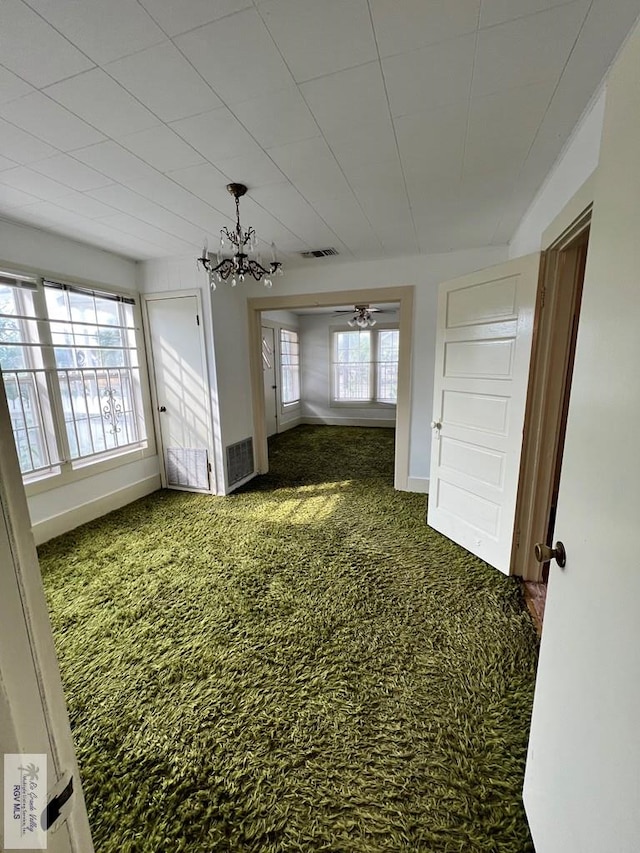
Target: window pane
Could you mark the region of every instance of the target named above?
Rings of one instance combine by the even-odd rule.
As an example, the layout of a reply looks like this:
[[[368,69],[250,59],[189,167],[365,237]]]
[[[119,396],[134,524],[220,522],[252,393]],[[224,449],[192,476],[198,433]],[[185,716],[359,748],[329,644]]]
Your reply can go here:
[[[297,332],[285,329],[280,329],[280,361],[281,383],[281,400],[284,405],[296,403],[300,400],[300,369],[299,338]]]
[[[397,398],[398,353],[399,347],[399,330],[378,330],[378,356],[376,397],[380,402],[395,403]]]
[[[371,331],[358,331],[338,332],[334,333],[335,352],[334,375],[334,398],[338,401],[367,402],[371,400]]]

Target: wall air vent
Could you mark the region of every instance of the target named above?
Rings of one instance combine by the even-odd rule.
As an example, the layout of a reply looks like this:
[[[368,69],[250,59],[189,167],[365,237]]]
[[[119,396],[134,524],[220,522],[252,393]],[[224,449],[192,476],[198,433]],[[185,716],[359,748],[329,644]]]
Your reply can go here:
[[[227,447],[227,471],[228,485],[230,486],[239,482],[254,473],[253,439],[250,437]]]
[[[300,253],[302,257],[307,258],[318,258],[337,255],[340,253],[334,248],[333,247],[317,250],[307,251]]]

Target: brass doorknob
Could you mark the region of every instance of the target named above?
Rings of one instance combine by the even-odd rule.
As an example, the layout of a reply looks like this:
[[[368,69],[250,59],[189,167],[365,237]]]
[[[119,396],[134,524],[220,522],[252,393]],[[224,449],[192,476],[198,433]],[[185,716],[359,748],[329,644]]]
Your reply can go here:
[[[555,559],[558,565],[562,568],[566,565],[566,551],[562,542],[558,541],[552,549],[552,547],[542,543],[536,543],[534,550],[536,560],[541,563],[548,562]]]

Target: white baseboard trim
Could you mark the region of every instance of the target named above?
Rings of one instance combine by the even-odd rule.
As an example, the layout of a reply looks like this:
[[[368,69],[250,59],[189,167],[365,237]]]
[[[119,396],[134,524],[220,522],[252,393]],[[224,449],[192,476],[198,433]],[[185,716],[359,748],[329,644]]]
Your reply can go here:
[[[430,482],[429,478],[419,477],[413,477],[409,476],[407,483],[407,491],[428,494]]]
[[[282,433],[291,429],[303,423],[302,417],[295,417],[297,418],[290,419],[283,422],[281,421],[278,422],[278,434]]]
[[[345,426],[368,427],[395,428],[396,423],[395,418],[391,419],[341,418],[331,417],[327,418],[321,417],[311,417],[303,416],[300,420],[301,424],[318,425],[328,425]]]
[[[103,495],[96,499],[59,514],[46,518],[32,526],[32,530],[36,545],[42,544],[55,537],[122,507],[161,488],[160,475],[157,474],[134,483],[116,491]]]

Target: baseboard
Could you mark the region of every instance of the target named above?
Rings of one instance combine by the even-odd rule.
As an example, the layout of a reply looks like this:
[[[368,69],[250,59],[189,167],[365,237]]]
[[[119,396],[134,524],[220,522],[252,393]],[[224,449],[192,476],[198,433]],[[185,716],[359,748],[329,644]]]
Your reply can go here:
[[[278,434],[282,433],[291,429],[301,424],[303,421],[301,417],[297,417],[283,422],[281,421],[278,422]]]
[[[419,477],[413,477],[409,476],[407,483],[407,491],[428,494],[430,481],[429,478]]]
[[[300,420],[301,424],[318,425],[353,426],[358,427],[368,427],[395,428],[395,418],[391,419],[341,418],[331,417],[327,418],[321,417],[313,417],[303,416]]]
[[[32,526],[32,531],[37,546],[51,539],[134,501],[161,488],[160,476],[157,474],[100,497],[94,500],[59,514],[51,516]]]

